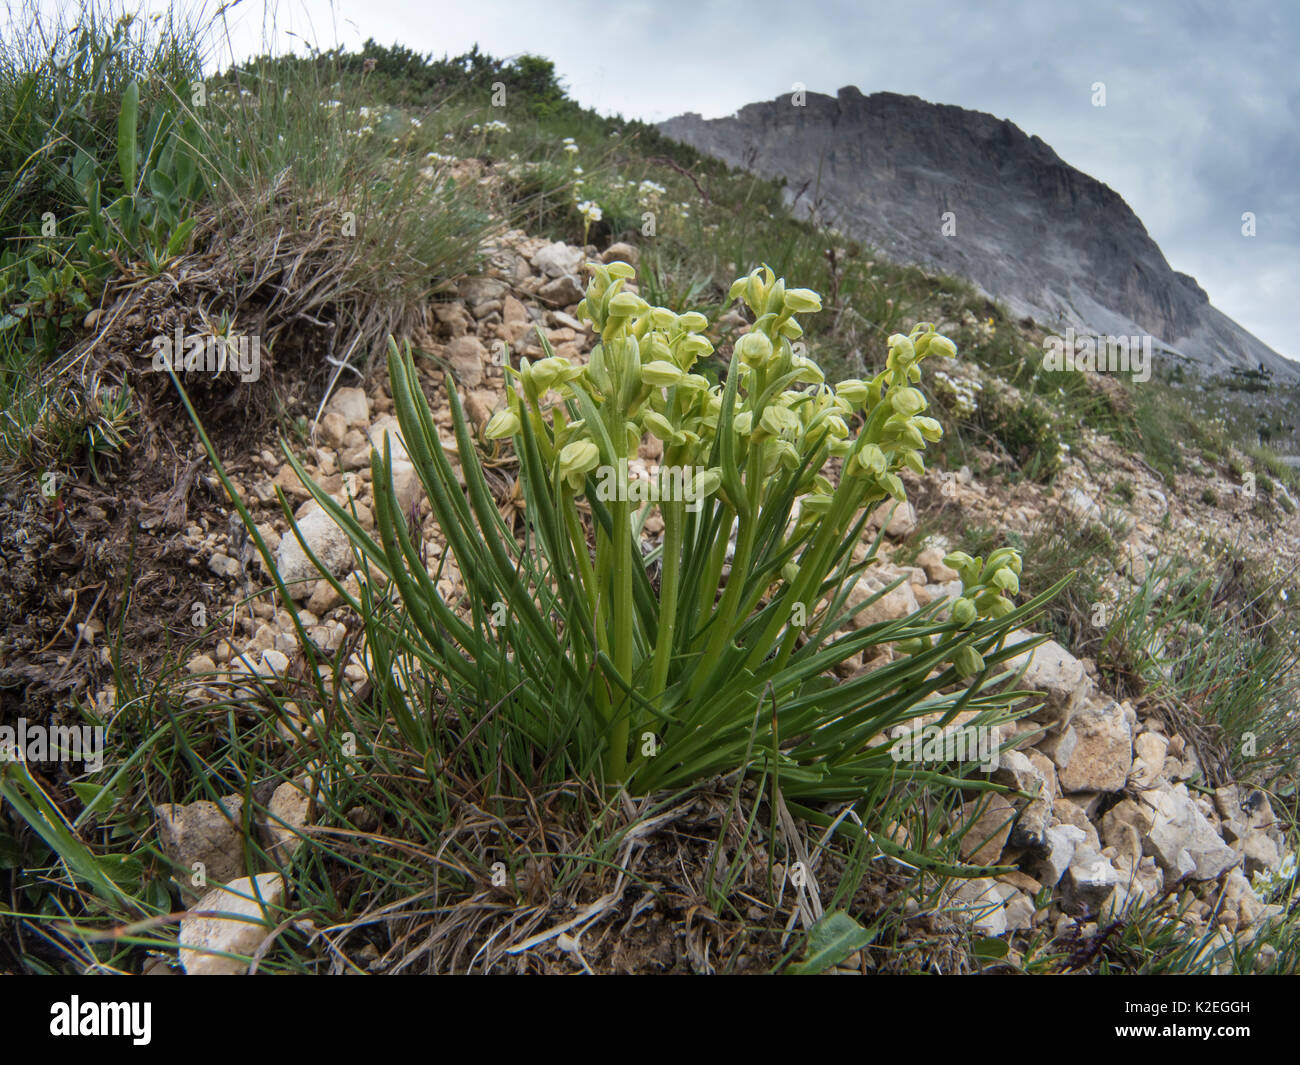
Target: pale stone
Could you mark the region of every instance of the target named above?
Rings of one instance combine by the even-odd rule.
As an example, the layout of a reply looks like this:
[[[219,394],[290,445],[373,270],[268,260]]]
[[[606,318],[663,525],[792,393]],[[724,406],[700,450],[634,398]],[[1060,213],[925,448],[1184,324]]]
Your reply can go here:
[[[1119,873],[1107,859],[1091,848],[1078,847],[1063,880],[1063,892],[1067,900],[1083,908],[1089,915],[1097,913],[1120,881]]]
[[[212,658],[207,655],[200,654],[195,656],[189,660],[186,667],[188,672],[193,675],[209,674],[215,672],[216,665]]]
[[[958,822],[960,826],[971,825],[960,841],[960,850],[964,860],[977,865],[990,865],[996,863],[1008,838],[1015,815],[1015,807],[1004,795],[994,794],[989,800],[979,799],[969,801],[962,806]]]
[[[331,447],[337,450],[342,446],[348,429],[348,423],[345,417],[337,412],[329,412],[324,415],[319,424],[321,439]]]
[[[240,822],[243,800],[241,796],[229,795],[220,800],[225,812],[213,801],[199,800],[189,804],[158,804],[157,809],[159,842],[165,854],[180,867],[173,875],[186,891],[191,891],[191,877],[199,873],[209,882],[224,883],[246,875]],[[202,863],[202,869],[194,869],[195,862]]]
[[[1011,846],[1039,848],[1045,844],[1044,834],[1052,813],[1052,790],[1040,771],[1024,752],[1014,750],[1001,752],[999,767],[992,774],[992,780],[1033,796],[1027,800],[1016,796],[1012,801],[1020,811],[1009,837]]]
[[[179,932],[179,961],[189,975],[238,975],[247,971],[248,961],[221,956],[225,954],[251,955],[278,921],[273,910],[284,897],[285,881],[278,873],[263,873],[254,878],[239,878],[224,888],[215,888],[204,895],[181,922]]]
[[[368,431],[369,444],[375,450],[379,452],[382,458],[386,440],[392,462],[410,462],[410,457],[403,442],[400,424],[393,415],[384,415],[375,421]]]
[[[370,416],[370,406],[368,397],[361,387],[345,387],[336,389],[331,396],[325,408],[326,416],[331,414],[340,416],[345,424],[344,433],[347,426],[364,426],[368,424]],[[340,442],[343,434],[339,434]]]
[[[977,934],[988,936],[1002,935],[1007,929],[1006,910],[996,882],[990,878],[980,877],[960,881],[953,894],[954,908],[964,916]]]
[[[1240,857],[1222,841],[1188,794],[1185,785],[1180,784],[1147,793],[1154,809],[1151,826],[1143,838],[1144,847],[1153,855],[1166,872],[1179,878],[1187,874],[1198,880],[1214,879],[1238,863]]]
[[[566,306],[577,303],[584,297],[584,290],[577,279],[566,275],[548,282],[539,289],[538,296],[544,300],[562,306]]]
[[[640,253],[636,247],[624,242],[616,242],[608,247],[602,255],[602,262],[606,264],[613,262],[625,262],[634,266],[638,265]]]
[[[310,796],[303,790],[302,782],[286,781],[278,786],[272,796],[267,808],[267,815],[262,825],[265,837],[268,843],[267,850],[272,861],[278,865],[290,862],[303,843],[301,835],[308,822],[308,814],[310,807]]]
[[[858,629],[882,622],[895,620],[914,614],[919,608],[911,585],[904,581],[859,613],[850,621],[850,625]],[[855,609],[902,574],[882,574],[868,573],[861,576],[850,591],[844,609]]]
[[[936,547],[930,546],[921,551],[917,558],[917,564],[923,568],[930,582],[941,584],[959,579],[959,573],[943,561],[945,555],[943,551]]]
[[[320,562],[332,575],[337,577],[351,570],[355,562],[348,536],[323,509],[317,509],[304,517],[298,524],[299,533]],[[281,579],[290,586],[290,591],[295,599],[306,599],[310,594],[311,582],[321,575],[303,550],[296,537],[290,532],[283,537],[277,556],[276,565]]]
[[[585,256],[581,249],[569,246],[561,242],[554,242],[541,248],[532,256],[531,263],[536,272],[550,278],[557,278],[567,275],[576,276],[582,271]]]
[[[1066,793],[1082,791],[1120,791],[1125,787],[1132,762],[1132,741],[1129,721],[1121,704],[1113,701],[1105,703],[1099,701],[1088,704],[1075,714],[1071,725],[1079,739],[1068,764],[1058,774],[1061,790]]]
[[[1060,773],[1070,762],[1078,743],[1078,736],[1072,726],[1067,726],[1058,733],[1050,734],[1038,743],[1038,749],[1046,755],[1055,765],[1058,779],[1058,787]]]
[[[208,569],[217,576],[229,579],[238,579],[242,573],[242,566],[238,561],[220,552],[215,552],[210,557],[208,563]]]
[[[483,379],[483,367],[488,358],[487,350],[477,336],[470,334],[454,338],[448,344],[445,357],[458,382],[469,388],[477,387]]]
[[[1062,824],[1048,827],[1045,832],[1046,845],[1036,867],[1036,877],[1045,886],[1054,887],[1058,884],[1073,860],[1076,849],[1085,839],[1085,833],[1074,825]]]
[[[879,529],[883,526],[887,535],[895,539],[903,539],[912,534],[918,525],[915,509],[909,501],[898,502],[889,500],[876,507],[869,520],[871,527]]]
[[[1060,729],[1068,726],[1073,716],[1094,689],[1081,662],[1054,641],[1049,640],[1004,662],[1000,668],[1015,671],[1025,668],[1025,673],[1018,686],[1022,690],[1030,690],[1043,693],[1043,704],[1027,715],[1029,719]],[[1038,635],[1026,630],[1016,630],[1007,637],[1006,646],[1012,646]]]
[[[289,666],[289,658],[281,651],[273,648],[263,651],[262,660],[268,670],[276,677],[286,677]]]

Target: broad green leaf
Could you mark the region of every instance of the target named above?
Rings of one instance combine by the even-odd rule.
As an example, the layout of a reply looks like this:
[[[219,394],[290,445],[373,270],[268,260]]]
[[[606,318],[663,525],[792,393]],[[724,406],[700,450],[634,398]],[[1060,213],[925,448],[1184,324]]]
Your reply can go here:
[[[992,937],[984,937],[972,943],[972,952],[979,957],[991,960],[1000,960],[1008,955],[1010,948],[1009,944],[1004,940]]]
[[[843,910],[836,910],[824,916],[809,932],[807,950],[803,961],[790,966],[788,972],[797,975],[815,975],[839,964],[851,955],[869,945],[874,940],[874,934],[863,927]]]

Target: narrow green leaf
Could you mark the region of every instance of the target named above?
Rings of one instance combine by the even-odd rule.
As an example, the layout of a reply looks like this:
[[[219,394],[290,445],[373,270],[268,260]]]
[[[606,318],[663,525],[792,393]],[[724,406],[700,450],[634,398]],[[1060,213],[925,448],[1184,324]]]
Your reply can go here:
[[[139,108],[139,88],[137,82],[133,81],[124,90],[118,121],[117,156],[119,171],[125,191],[133,195],[136,189],[137,147],[137,128]]]

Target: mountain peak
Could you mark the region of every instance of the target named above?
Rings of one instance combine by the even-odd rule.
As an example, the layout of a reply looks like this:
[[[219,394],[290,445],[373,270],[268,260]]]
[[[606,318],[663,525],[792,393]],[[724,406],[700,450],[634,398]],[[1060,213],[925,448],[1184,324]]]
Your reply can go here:
[[[797,105],[791,94],[743,106],[734,116],[709,120],[690,113],[660,123],[660,131],[733,165],[787,180],[794,212],[823,221],[873,245],[890,258],[965,277],[989,295],[1050,328],[1070,327],[1103,335],[1148,334],[1165,356],[1213,373],[1263,365],[1284,380],[1300,380],[1300,365],[1284,358],[1215,308],[1193,277],[1174,271],[1135,213],[1117,191],[1065,162],[1043,139],[1027,134],[1007,118],[891,92],[866,93],[847,85],[833,96],[807,91]]]

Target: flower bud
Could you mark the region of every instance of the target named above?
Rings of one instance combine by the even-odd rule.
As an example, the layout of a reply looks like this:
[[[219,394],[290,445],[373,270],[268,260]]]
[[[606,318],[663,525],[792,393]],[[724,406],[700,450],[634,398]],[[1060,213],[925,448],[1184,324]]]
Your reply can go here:
[[[789,289],[784,294],[784,309],[794,313],[812,313],[819,312],[822,308],[821,298],[815,291],[808,289]]]
[[[652,325],[658,330],[667,331],[671,330],[677,322],[677,316],[672,310],[662,307],[653,307],[649,309],[648,317]]]
[[[801,459],[798,451],[792,442],[784,439],[778,439],[775,443],[774,453],[777,462],[787,470],[794,470],[799,467]]]
[[[824,382],[824,375],[817,363],[809,358],[796,356],[793,362],[792,370],[796,372],[795,383],[801,383],[820,384]]]
[[[722,470],[717,467],[711,467],[697,473],[694,482],[694,493],[697,499],[711,495],[717,491],[722,481]]]
[[[619,292],[609,300],[608,308],[609,314],[623,317],[630,317],[641,314],[649,308],[649,304],[642,298],[632,293],[626,292]]]
[[[756,367],[765,365],[773,353],[772,343],[764,333],[755,330],[746,334],[737,341],[735,348],[736,353],[743,364]]]
[[[926,354],[952,358],[956,357],[957,351],[955,344],[947,337],[935,334],[931,337]]]
[[[831,436],[837,439],[843,439],[847,438],[849,431],[847,425],[841,417],[837,415],[828,415],[823,419],[822,423]]]
[[[588,440],[577,440],[566,445],[561,451],[558,458],[558,472],[575,491],[581,485],[586,473],[597,466],[600,460],[599,450],[595,444]]]
[[[581,370],[571,366],[567,360],[557,356],[553,356],[541,359],[531,367],[532,381],[540,395],[557,384],[561,384],[575,376]],[[569,370],[576,370],[575,374],[570,374]]]
[[[673,354],[669,345],[660,333],[654,333],[642,340],[641,351],[642,357],[645,362],[662,361],[668,362],[673,360]]]
[[[926,441],[931,442],[937,442],[942,438],[943,432],[941,423],[933,418],[922,416],[917,416],[913,423]]]
[[[761,416],[760,423],[764,430],[774,437],[780,437],[797,433],[800,426],[797,415],[787,408],[774,404],[769,404],[764,410]]]
[[[887,468],[887,461],[883,452],[879,447],[873,444],[866,444],[856,453],[856,463],[862,472],[874,477],[879,477],[885,475]]]
[[[521,426],[518,416],[512,411],[507,409],[497,412],[489,421],[484,430],[485,439],[494,440],[512,436],[520,430]]]
[[[900,653],[913,656],[923,653],[931,649],[931,645],[928,637],[921,636],[905,639],[898,642],[897,647]]]
[[[957,653],[953,661],[954,668],[961,679],[968,679],[984,669],[984,662],[982,656],[972,647],[968,645],[961,648]]]
[[[888,363],[891,368],[895,367],[898,363],[905,365],[914,361],[917,357],[915,348],[911,339],[901,334],[893,334],[888,339],[889,350]]]
[[[969,598],[959,597],[954,602],[952,609],[952,620],[960,628],[967,628],[976,621],[978,614],[977,607]]]
[[[764,309],[765,313],[775,314],[781,311],[784,305],[785,286],[784,279],[778,279],[769,284],[766,292]]]
[[[1007,599],[1000,596],[993,600],[987,610],[990,616],[995,619],[1000,619],[1011,613],[1015,610],[1014,604]]]
[[[927,404],[923,395],[919,390],[909,387],[891,389],[888,394],[891,406],[895,412],[906,417],[915,416],[925,409]]]
[[[662,415],[646,409],[642,414],[643,427],[664,442],[671,441],[677,432],[670,421]]]
[[[692,334],[684,337],[678,342],[677,347],[679,353],[687,365],[691,364],[697,359],[711,354],[714,350],[711,342],[705,337]]]
[[[685,376],[684,372],[672,362],[657,360],[644,364],[641,368],[641,376],[643,383],[656,387],[671,387],[681,381]]]
[[[678,316],[677,323],[688,332],[695,333],[701,332],[708,327],[708,319],[701,312],[689,311]]]
[[[1020,555],[1012,548],[1004,547],[997,549],[990,554],[985,567],[987,573],[992,574],[993,571],[1009,567],[1016,575],[1020,575]]]
[[[836,395],[845,400],[855,407],[859,407],[866,402],[869,394],[868,387],[865,383],[857,379],[847,379],[835,386]]]
[[[1016,574],[1008,568],[997,569],[992,578],[992,584],[1013,596],[1019,592],[1019,580]]]

